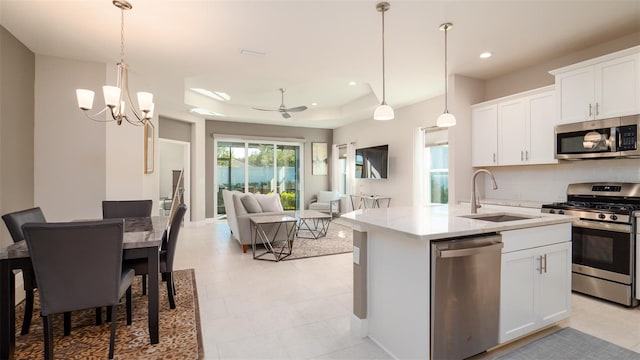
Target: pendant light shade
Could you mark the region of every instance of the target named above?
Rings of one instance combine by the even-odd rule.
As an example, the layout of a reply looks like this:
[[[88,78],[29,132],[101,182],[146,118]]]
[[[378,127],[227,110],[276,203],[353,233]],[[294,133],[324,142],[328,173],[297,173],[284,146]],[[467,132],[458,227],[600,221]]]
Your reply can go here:
[[[440,115],[437,120],[437,126],[440,127],[448,127],[456,125],[456,119],[454,115],[447,112]]]
[[[381,12],[382,16],[382,66],[383,88],[383,98],[381,103],[376,109],[374,113],[374,120],[379,120],[383,121],[390,120],[394,119],[394,112],[392,108],[386,103],[385,82],[385,62],[384,39],[384,13],[390,9],[390,4],[387,2],[381,2],[376,5],[377,11]]]
[[[445,33],[445,58],[444,65],[445,87],[445,108],[443,113],[438,118],[436,124],[439,127],[448,127],[456,125],[456,119],[454,115],[449,113],[448,108],[448,83],[447,60],[447,35],[448,31],[453,27],[452,23],[442,23],[439,29]]]
[[[374,120],[378,120],[383,121],[390,120],[394,119],[394,111],[389,105],[385,104],[381,104],[375,109],[374,116]]]

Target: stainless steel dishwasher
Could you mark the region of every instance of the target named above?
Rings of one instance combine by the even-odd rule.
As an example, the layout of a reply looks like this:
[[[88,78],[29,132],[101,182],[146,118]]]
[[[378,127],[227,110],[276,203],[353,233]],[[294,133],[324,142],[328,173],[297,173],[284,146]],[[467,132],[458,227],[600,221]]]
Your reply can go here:
[[[498,344],[499,328],[501,250],[503,246],[501,236],[494,233],[485,235],[451,239],[431,243],[431,358],[452,360],[463,359],[480,353]]]

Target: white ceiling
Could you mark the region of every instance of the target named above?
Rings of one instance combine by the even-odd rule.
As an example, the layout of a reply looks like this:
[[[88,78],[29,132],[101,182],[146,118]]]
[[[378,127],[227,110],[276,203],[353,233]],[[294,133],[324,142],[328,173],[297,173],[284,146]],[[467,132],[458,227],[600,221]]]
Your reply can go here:
[[[369,118],[382,97],[381,42],[381,14],[375,9],[376,1],[306,1],[131,0],[134,9],[125,12],[125,59],[130,68],[130,74],[143,84],[139,90],[153,91],[158,114],[183,119],[195,118],[188,111],[197,105],[226,116],[207,116],[211,119],[314,127],[335,128],[351,121]],[[447,20],[455,25],[449,33],[449,72],[481,79],[488,79],[606,41],[640,31],[640,1],[399,1],[390,1],[392,7],[385,15],[386,87],[387,102],[395,108],[444,94],[444,34],[437,28]],[[0,23],[36,54],[115,64],[120,56],[120,11],[108,0],[0,0]],[[285,120],[276,112],[259,112],[251,107],[276,108],[280,105],[280,87],[286,88],[285,105],[291,107],[305,105],[310,108]],[[209,100],[188,90],[191,86],[226,92],[233,98],[227,103]],[[266,56],[242,55],[241,49],[262,52]],[[486,61],[478,58],[484,50],[496,54]]]

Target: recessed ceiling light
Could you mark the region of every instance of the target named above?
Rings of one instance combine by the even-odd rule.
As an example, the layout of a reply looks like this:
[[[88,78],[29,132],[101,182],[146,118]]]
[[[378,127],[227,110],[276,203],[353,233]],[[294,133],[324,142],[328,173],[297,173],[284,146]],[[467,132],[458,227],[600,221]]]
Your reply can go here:
[[[493,55],[492,54],[491,52],[484,52],[480,54],[480,58],[484,59],[489,58]]]
[[[319,104],[316,102],[311,103],[312,106],[316,106]]]
[[[232,98],[227,93],[219,91],[211,91],[206,89],[200,88],[190,88],[190,91],[191,90],[202,95],[206,96],[219,101],[228,101]]]
[[[200,114],[200,115],[219,116],[223,117],[226,115],[219,113],[210,111],[206,109],[200,108],[194,108],[190,110],[190,112]]]
[[[354,81],[350,81],[349,84],[351,86],[355,86],[356,84],[356,82]]]

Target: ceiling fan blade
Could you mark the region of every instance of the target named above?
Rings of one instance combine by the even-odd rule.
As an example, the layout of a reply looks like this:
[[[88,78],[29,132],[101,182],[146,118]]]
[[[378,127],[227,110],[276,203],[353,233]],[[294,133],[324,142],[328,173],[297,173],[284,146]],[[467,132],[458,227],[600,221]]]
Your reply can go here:
[[[281,113],[283,118],[287,119],[291,118],[291,115],[289,113],[282,111]]]
[[[307,110],[307,106],[299,106],[297,107],[284,109],[288,112],[299,112]]]
[[[265,111],[281,111],[278,109],[269,109],[257,108],[253,107],[254,110]]]

